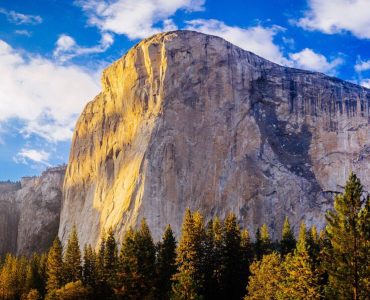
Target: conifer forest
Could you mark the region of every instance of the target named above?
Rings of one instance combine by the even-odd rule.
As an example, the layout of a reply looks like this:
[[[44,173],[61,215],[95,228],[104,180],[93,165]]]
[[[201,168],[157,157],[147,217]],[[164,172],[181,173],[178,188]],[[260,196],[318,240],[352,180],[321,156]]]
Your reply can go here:
[[[200,212],[187,210],[183,219],[181,235],[177,241],[170,225],[164,230],[162,240],[156,243],[152,239],[150,230],[144,218],[139,228],[127,230],[123,238],[123,243],[118,244],[112,230],[107,231],[97,247],[85,245],[81,251],[75,227],[70,233],[68,242],[64,249],[59,239],[55,239],[49,251],[43,254],[35,253],[30,257],[17,257],[11,254],[1,258],[0,267],[0,299],[138,299],[173,299],[177,300],[214,299],[250,300],[255,299],[370,299],[370,198],[364,192],[360,181],[355,174],[351,174],[342,193],[335,196],[333,210],[326,213],[326,228],[319,233],[315,226],[308,228],[303,221],[300,226],[298,236],[294,236],[293,229],[286,217],[280,241],[271,240],[267,225],[261,226],[253,235],[239,226],[235,215],[230,213],[223,219],[215,218],[206,223]]]

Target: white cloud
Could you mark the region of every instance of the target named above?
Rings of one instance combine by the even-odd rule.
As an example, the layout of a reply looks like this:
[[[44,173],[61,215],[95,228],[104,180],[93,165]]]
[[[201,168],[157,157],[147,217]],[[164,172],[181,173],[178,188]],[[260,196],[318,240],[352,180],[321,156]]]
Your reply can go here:
[[[370,39],[370,4],[369,0],[308,0],[309,10],[306,12],[304,17],[298,20],[297,24],[302,27],[308,30],[318,30],[328,34],[338,33],[348,31],[357,37],[362,38]]]
[[[15,33],[19,35],[24,35],[22,36],[30,37],[32,34],[33,33],[27,30],[15,30]]]
[[[81,112],[84,106],[99,91],[98,77],[79,67],[72,65],[63,66],[44,58],[28,54],[14,49],[4,41],[0,40],[0,123],[5,124],[13,119],[20,120],[23,125],[21,132],[25,135],[36,134],[52,142],[61,141],[70,139],[76,119]]]
[[[54,57],[63,62],[67,61],[74,57],[78,56],[104,52],[113,44],[114,40],[112,35],[105,32],[102,36],[100,43],[96,46],[90,47],[85,47],[79,46],[73,38],[67,35],[63,34],[59,37],[56,43],[56,47],[53,53]]]
[[[279,47],[273,41],[274,37],[282,28],[275,26],[268,28],[258,26],[247,28],[242,28],[234,26],[229,26],[221,21],[213,19],[208,20],[200,19],[189,21],[187,23],[186,29],[193,30],[213,35],[219,36],[238,46],[279,64],[288,65],[289,63],[282,53]]]
[[[29,15],[20,13],[13,11],[9,11],[2,8],[0,8],[0,14],[2,14],[6,16],[9,21],[17,25],[36,25],[42,23],[43,19],[39,16],[35,15]]]
[[[370,79],[365,79],[361,81],[360,84],[361,85],[365,87],[370,89]]]
[[[308,70],[321,72],[329,74],[335,74],[336,68],[344,62],[342,58],[336,58],[330,61],[323,55],[315,52],[311,49],[306,48],[299,52],[289,54],[289,57],[294,67],[303,69]]]
[[[356,63],[355,68],[356,72],[361,72],[370,70],[370,60],[364,61],[363,62],[360,58],[359,61]]]
[[[43,150],[30,149],[24,148],[22,149],[21,149],[17,155],[13,158],[15,162],[19,163],[28,164],[30,161],[35,163],[42,164],[46,166],[50,166],[49,159],[51,154]]]
[[[88,16],[88,23],[93,26],[97,26],[102,32],[112,32],[118,34],[123,34],[132,39],[145,38],[156,33],[166,30],[173,30],[177,28],[173,22],[169,18],[175,14],[178,10],[193,11],[201,11],[206,0],[115,0],[111,1],[89,0],[79,0],[76,2]],[[157,24],[162,22],[162,26]]]

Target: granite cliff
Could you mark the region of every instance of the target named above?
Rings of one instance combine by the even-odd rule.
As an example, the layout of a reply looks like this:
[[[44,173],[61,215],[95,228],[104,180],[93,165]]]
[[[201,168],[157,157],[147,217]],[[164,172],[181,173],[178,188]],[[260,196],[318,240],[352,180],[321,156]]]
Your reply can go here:
[[[322,228],[324,221],[324,211],[331,207],[333,193],[340,192],[351,169],[355,171],[364,183],[366,189],[370,189],[370,179],[367,175],[370,159],[370,132],[369,127],[370,91],[362,87],[317,73],[279,66],[216,37],[188,31],[178,31],[156,35],[139,43],[124,56],[105,70],[102,78],[103,90],[84,110],[76,125],[65,180],[59,234],[65,244],[72,224],[77,225],[80,242],[96,244],[103,230],[113,227],[119,240],[122,233],[145,217],[157,240],[168,222],[178,234],[185,208],[200,209],[208,218],[215,215],[222,217],[230,211],[236,212],[241,225],[247,225],[252,232],[263,223],[269,224],[273,237],[279,237],[284,217],[288,216],[296,229],[301,219],[305,219],[308,225],[315,224]]]
[[[65,167],[56,167],[49,169],[42,173],[40,177],[24,177],[21,181],[16,183],[4,182],[0,183],[0,256],[7,252],[23,255],[29,255],[33,252],[42,252],[47,250],[56,236],[58,232],[62,195],[62,190],[65,171]]]

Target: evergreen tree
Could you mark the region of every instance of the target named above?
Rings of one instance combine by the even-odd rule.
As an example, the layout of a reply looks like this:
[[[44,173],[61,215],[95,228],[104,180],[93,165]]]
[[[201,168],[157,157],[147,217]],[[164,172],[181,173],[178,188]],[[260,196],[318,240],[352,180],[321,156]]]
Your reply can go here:
[[[320,299],[319,284],[318,277],[313,268],[312,263],[307,248],[307,230],[303,221],[300,228],[299,237],[294,255],[288,254],[284,263],[286,275],[280,286],[282,293],[284,299]]]
[[[288,253],[292,253],[294,251],[296,244],[296,242],[293,231],[292,230],[289,221],[290,220],[286,217],[283,225],[282,234],[282,240],[281,238],[280,244],[281,254],[284,256],[288,254]]]
[[[27,267],[26,280],[26,290],[29,291],[33,289],[35,289],[41,291],[43,290],[43,279],[41,267],[41,259],[39,255],[35,253],[31,258],[29,262]]]
[[[76,226],[73,226],[72,230],[68,239],[67,246],[64,257],[64,263],[65,281],[66,283],[71,282],[77,281],[82,279],[81,255],[77,234]]]
[[[369,200],[362,197],[363,188],[360,181],[355,174],[351,173],[345,187],[344,193],[336,196],[334,202],[334,211],[327,212],[327,221],[326,232],[331,245],[325,256],[326,260],[326,265],[329,275],[330,290],[333,297],[344,299],[365,299],[369,294],[368,286],[369,278],[369,236],[368,230],[369,219],[364,223],[365,213],[368,208],[368,204]]]
[[[190,270],[186,269],[176,274],[176,282],[173,283],[173,294],[171,299],[176,300],[202,300],[205,299],[201,296],[197,294],[197,289],[198,289],[194,281],[193,275],[192,275]]]
[[[316,227],[314,224],[309,231],[307,233],[307,250],[313,265],[314,270],[319,268],[320,260],[320,242]]]
[[[112,228],[111,227],[108,231],[107,236],[105,242],[105,246],[103,258],[103,266],[105,278],[108,285],[113,288],[117,285],[117,279],[118,257],[118,252],[117,245]]]
[[[131,230],[128,231],[125,236],[122,245],[119,260],[119,268],[118,275],[120,286],[117,293],[120,297],[132,299],[148,299],[152,297],[154,293],[155,259],[155,246],[152,239],[150,231],[144,218],[139,230],[135,232]]]
[[[274,252],[263,256],[262,260],[253,262],[250,267],[251,275],[249,278],[249,283],[247,289],[248,292],[246,297],[243,299],[248,300],[263,300],[282,299],[284,298],[279,298],[280,294],[280,285],[284,277],[284,271],[282,267],[282,263],[279,253]]]
[[[162,238],[162,241],[158,243],[157,250],[158,248],[157,254],[156,269],[157,277],[156,292],[157,298],[165,300],[170,298],[171,289],[172,283],[172,278],[175,273],[177,269],[176,264],[176,240],[174,236],[170,224],[166,228]]]
[[[83,278],[83,283],[88,286],[95,288],[97,284],[97,259],[95,251],[92,248],[90,244],[89,245],[85,245],[84,249]]]
[[[0,276],[0,296],[4,299],[15,299],[17,296],[17,283],[18,285],[17,278],[17,265],[18,263],[16,257],[10,254],[6,254],[5,260],[2,266]]]
[[[244,286],[248,283],[248,278],[250,275],[250,270],[249,272],[250,265],[253,260],[253,250],[251,242],[249,233],[247,229],[243,229],[241,233],[241,281]],[[244,291],[246,289],[243,289],[243,293]]]
[[[260,229],[259,227],[256,232],[255,253],[256,259],[259,260],[261,259],[263,255],[271,253],[272,247],[271,241],[267,225],[263,224]]]
[[[242,260],[241,237],[240,229],[236,221],[236,216],[230,212],[224,221],[221,252],[221,265],[220,274],[221,298],[240,299],[244,293],[245,289],[246,283],[243,273],[248,271],[243,269]]]
[[[46,273],[47,277],[46,288],[47,292],[49,293],[58,289],[63,285],[63,276],[64,272],[62,256],[62,246],[58,236],[54,241],[52,246],[48,253],[47,260]]]
[[[156,252],[155,245],[152,238],[150,230],[147,224],[145,219],[143,219],[140,228],[136,234],[135,239],[137,246],[137,251],[136,258],[138,262],[137,266],[138,266],[137,274],[139,275],[138,281],[138,285],[141,290],[141,299],[145,299],[153,296],[154,289],[155,268],[155,264]]]
[[[188,208],[185,213],[182,229],[182,234],[179,245],[177,249],[177,256],[176,260],[178,265],[178,272],[174,277],[175,281],[174,288],[174,298],[176,299],[185,293],[185,291],[189,291],[195,288],[194,294],[196,297],[203,296],[204,290],[204,274],[205,266],[204,251],[205,229],[202,215],[198,212],[192,214]],[[189,284],[189,286],[184,286],[184,284]]]
[[[123,240],[119,256],[119,265],[117,274],[118,278],[119,287],[115,293],[122,299],[138,299],[139,295],[137,291],[138,287],[136,286],[137,278],[136,270],[138,269],[136,257],[137,250],[136,249],[135,238],[135,234],[131,227],[125,234]]]

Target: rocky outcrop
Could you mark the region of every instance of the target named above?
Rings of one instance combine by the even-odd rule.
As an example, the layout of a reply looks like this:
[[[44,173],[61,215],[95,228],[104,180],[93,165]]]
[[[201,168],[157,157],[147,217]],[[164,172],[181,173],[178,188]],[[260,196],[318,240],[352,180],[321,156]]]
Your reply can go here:
[[[289,217],[296,229],[301,219],[305,219],[308,225],[315,224],[322,228],[324,221],[324,213],[332,204],[332,194],[341,191],[350,170],[356,171],[366,188],[370,189],[370,179],[367,175],[370,159],[369,115],[370,91],[362,87],[317,73],[282,67],[235,46],[220,38],[189,31],[179,31],[156,35],[141,42],[103,72],[103,91],[87,105],[76,126],[65,181],[59,235],[65,244],[71,226],[76,223],[81,243],[96,244],[103,230],[113,227],[119,240],[122,233],[145,217],[157,240],[168,222],[179,233],[184,211],[187,207],[201,210],[207,218],[217,215],[222,217],[230,211],[236,212],[241,225],[248,226],[252,233],[263,223],[269,224],[273,237],[278,237],[285,216]]]
[[[8,252],[20,255],[29,255],[33,252],[42,252],[47,250],[56,236],[58,231],[62,194],[62,189],[65,171],[65,167],[57,167],[46,170],[40,177],[24,177],[19,183],[0,183],[0,256]]]

